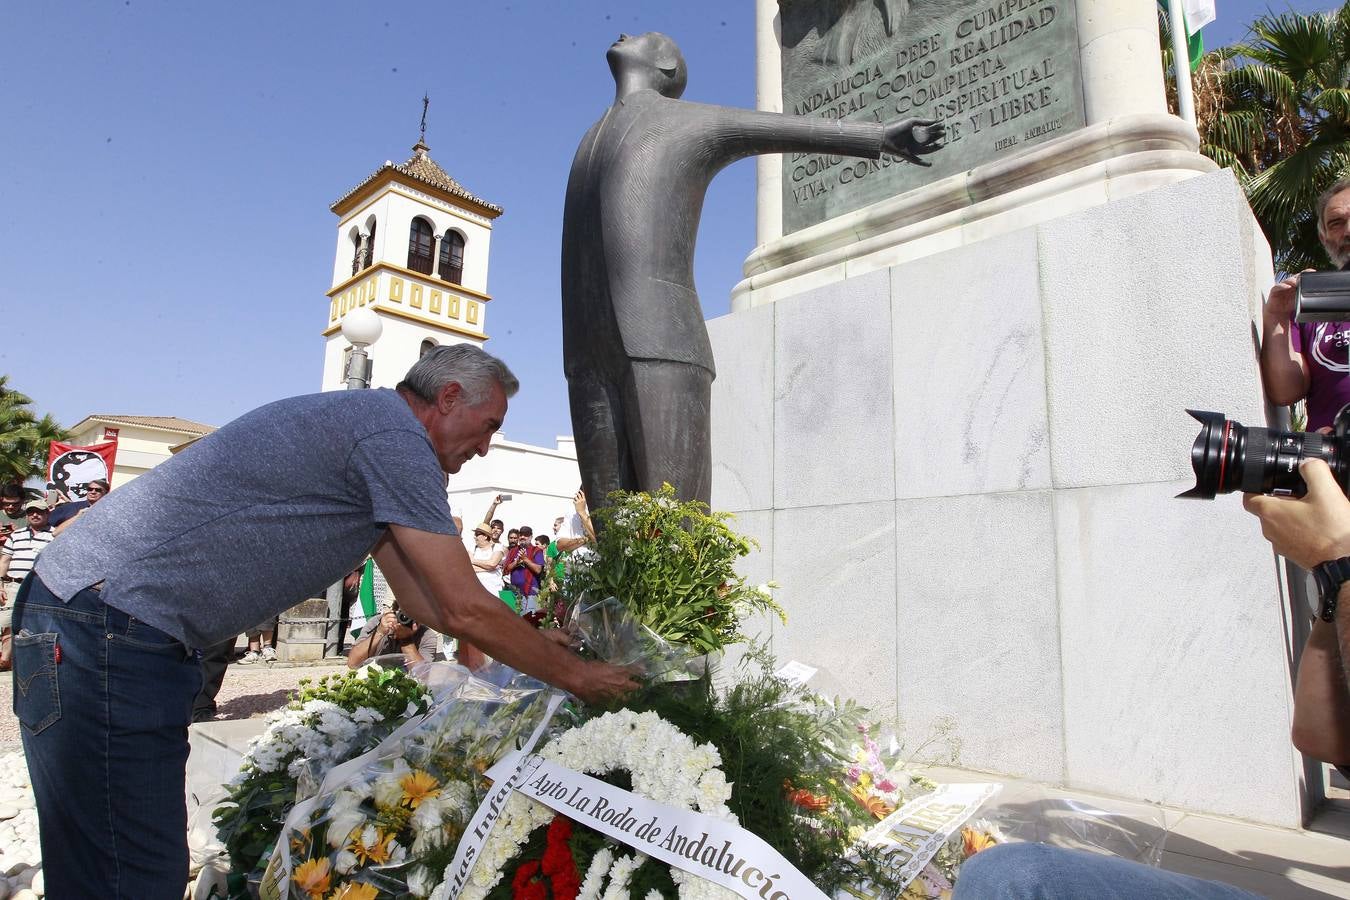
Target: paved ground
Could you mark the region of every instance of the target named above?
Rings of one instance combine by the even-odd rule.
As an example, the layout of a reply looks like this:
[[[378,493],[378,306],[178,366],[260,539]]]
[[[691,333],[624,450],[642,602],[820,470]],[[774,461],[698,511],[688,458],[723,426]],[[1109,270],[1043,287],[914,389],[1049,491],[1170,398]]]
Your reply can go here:
[[[226,674],[221,691],[217,698],[218,710],[217,720],[247,719],[277,709],[285,704],[291,691],[297,689],[299,678],[320,676],[325,673],[342,669],[345,665],[329,663],[325,665],[315,665],[257,664],[249,666],[231,665]],[[21,749],[18,723],[13,713],[11,673],[2,673],[0,677],[0,753]]]

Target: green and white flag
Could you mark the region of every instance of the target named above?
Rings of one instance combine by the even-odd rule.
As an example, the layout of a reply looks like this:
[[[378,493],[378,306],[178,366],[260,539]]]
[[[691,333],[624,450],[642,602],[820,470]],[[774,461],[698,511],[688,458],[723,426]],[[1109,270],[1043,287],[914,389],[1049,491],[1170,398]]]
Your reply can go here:
[[[1192,71],[1197,68],[1204,53],[1203,41],[1200,32],[1204,26],[1214,21],[1216,17],[1214,0],[1180,0],[1185,23],[1190,67]],[[1168,0],[1158,0],[1158,5],[1166,13],[1169,7]]]

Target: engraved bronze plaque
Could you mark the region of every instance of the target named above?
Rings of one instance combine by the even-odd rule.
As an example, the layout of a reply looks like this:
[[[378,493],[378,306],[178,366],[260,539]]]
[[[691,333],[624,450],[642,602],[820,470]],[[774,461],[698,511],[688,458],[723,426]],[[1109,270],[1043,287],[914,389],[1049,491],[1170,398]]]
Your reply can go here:
[[[1074,0],[780,0],[784,113],[887,122],[909,117],[938,119],[947,127],[947,146],[925,158],[931,169],[887,155],[876,161],[821,154],[785,154],[783,166],[783,228],[785,234],[1023,150],[1083,126],[1086,122]]]

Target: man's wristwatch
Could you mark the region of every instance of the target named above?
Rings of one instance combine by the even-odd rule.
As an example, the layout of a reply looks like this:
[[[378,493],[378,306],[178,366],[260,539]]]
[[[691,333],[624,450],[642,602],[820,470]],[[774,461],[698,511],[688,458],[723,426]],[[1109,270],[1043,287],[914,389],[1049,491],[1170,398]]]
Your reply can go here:
[[[1314,567],[1313,573],[1319,592],[1320,601],[1318,615],[1323,621],[1334,622],[1336,614],[1339,590],[1344,583],[1350,580],[1350,556],[1324,562]]]

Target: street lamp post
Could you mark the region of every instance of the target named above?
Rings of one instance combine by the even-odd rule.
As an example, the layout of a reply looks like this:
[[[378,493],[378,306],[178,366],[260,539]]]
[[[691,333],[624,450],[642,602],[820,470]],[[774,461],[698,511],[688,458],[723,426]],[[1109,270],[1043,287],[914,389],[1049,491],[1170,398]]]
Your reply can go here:
[[[369,387],[372,367],[365,348],[378,340],[382,332],[382,322],[377,314],[369,307],[359,307],[347,314],[342,320],[341,333],[352,346],[348,357],[344,374],[347,389],[363,389]]]
[[[382,320],[370,307],[359,307],[345,315],[342,322],[341,331],[345,339],[352,345],[346,363],[344,378],[347,389],[364,389],[370,386],[372,366],[365,348],[378,340],[382,332]],[[326,595],[328,606],[327,616],[332,630],[326,640],[325,655],[336,655],[340,652],[342,641],[341,631],[343,588],[343,581],[339,580],[328,588]]]

